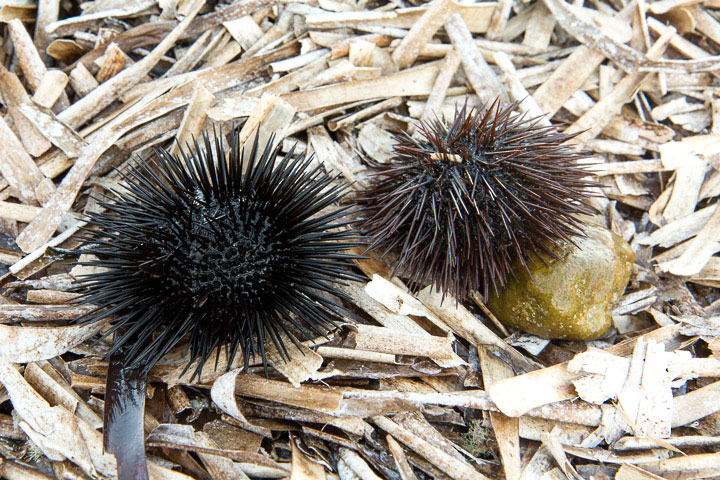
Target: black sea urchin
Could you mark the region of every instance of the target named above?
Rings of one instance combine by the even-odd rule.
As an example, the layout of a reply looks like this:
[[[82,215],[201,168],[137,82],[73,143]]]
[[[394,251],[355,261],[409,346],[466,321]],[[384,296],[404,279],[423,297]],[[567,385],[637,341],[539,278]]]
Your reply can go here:
[[[576,161],[584,156],[565,143],[574,136],[557,132],[553,127],[540,125],[539,120],[514,115],[517,102],[501,108],[497,100],[491,107],[457,109],[452,124],[441,120],[419,124],[421,139],[417,140],[404,133],[397,136],[393,160],[387,164],[371,163],[375,178],[358,199],[363,213],[362,229],[371,237],[370,249],[384,255],[394,249],[399,254],[393,265],[395,273],[407,274],[411,289],[416,290],[433,281],[439,289],[463,299],[471,290],[477,290],[487,297],[491,287],[495,289],[504,284],[511,271],[512,261],[519,256],[524,265],[530,251],[552,255],[551,246],[582,232],[581,223],[575,215],[591,212],[586,202],[587,190],[592,184],[584,179],[588,174]]]
[[[242,152],[238,133],[234,132],[229,153],[224,151],[217,133],[213,142],[206,134],[202,143],[176,157],[159,148],[153,161],[134,165],[124,179],[125,190],[114,192],[120,200],[102,200],[103,213],[89,213],[86,253],[96,257],[83,264],[102,269],[78,280],[83,302],[99,307],[82,321],[93,321],[113,315],[112,330],[116,334],[111,352],[123,351],[125,368],[149,368],[186,336],[192,361],[200,360],[198,370],[215,349],[226,348],[230,362],[240,347],[247,367],[250,356],[260,355],[265,366],[265,347],[268,337],[282,354],[286,353],[281,334],[295,338],[290,330],[306,335],[327,333],[341,314],[335,282],[358,279],[351,269],[354,256],[345,250],[357,245],[357,233],[345,228],[348,207],[329,209],[346,191],[347,185],[336,184],[319,166],[309,169],[312,159],[289,153],[276,163],[279,147],[258,146],[257,136],[250,152]]]

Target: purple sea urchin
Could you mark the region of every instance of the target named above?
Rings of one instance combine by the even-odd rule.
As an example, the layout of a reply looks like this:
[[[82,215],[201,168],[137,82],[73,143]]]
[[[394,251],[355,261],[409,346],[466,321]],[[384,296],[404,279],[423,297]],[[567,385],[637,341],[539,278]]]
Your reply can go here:
[[[503,285],[510,274],[512,261],[518,256],[524,264],[530,252],[552,255],[552,245],[581,233],[582,225],[576,215],[592,212],[586,201],[592,183],[584,179],[589,173],[576,163],[583,155],[564,142],[574,138],[536,120],[514,115],[517,102],[502,108],[497,100],[492,106],[469,109],[465,106],[457,111],[451,123],[441,120],[419,124],[421,138],[417,140],[404,133],[397,136],[393,160],[387,164],[371,163],[374,174],[373,183],[357,198],[362,207],[362,228],[370,237],[370,249],[384,255],[394,249],[398,255],[393,264],[394,272],[406,275],[413,291],[432,281],[441,290],[462,299],[473,289],[487,296],[491,290]]]
[[[81,301],[99,307],[81,320],[87,322],[113,316],[111,323],[115,337],[111,353],[122,350],[126,367],[147,370],[186,336],[192,361],[200,360],[198,370],[215,349],[226,348],[230,362],[240,348],[246,366],[251,356],[259,355],[265,364],[265,341],[273,341],[281,355],[285,352],[281,332],[295,341],[295,332],[306,335],[326,333],[339,318],[338,298],[344,297],[333,284],[359,278],[352,270],[353,255],[345,251],[357,244],[357,233],[344,228],[348,207],[327,209],[345,193],[348,186],[336,183],[319,167],[310,168],[311,159],[289,153],[276,164],[278,147],[257,144],[257,137],[250,152],[242,152],[238,132],[234,132],[228,156],[217,134],[213,141],[205,134],[203,144],[182,152],[182,159],[158,148],[155,160],[134,166],[124,178],[124,191],[115,192],[119,200],[102,200],[103,213],[89,213],[86,253],[95,257],[83,263],[101,270],[79,279],[78,290],[83,293]]]

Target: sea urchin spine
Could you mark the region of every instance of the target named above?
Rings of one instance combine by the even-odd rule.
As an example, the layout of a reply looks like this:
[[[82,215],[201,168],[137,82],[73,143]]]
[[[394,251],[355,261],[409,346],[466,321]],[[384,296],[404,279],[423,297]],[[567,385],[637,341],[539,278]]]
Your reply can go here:
[[[557,132],[554,127],[542,125],[538,120],[514,114],[518,102],[502,107],[497,100],[492,106],[468,109],[467,105],[457,110],[451,123],[439,119],[419,125],[420,140],[403,133],[397,136],[393,159],[386,164],[371,162],[374,178],[370,186],[357,197],[362,207],[362,229],[370,236],[370,249],[384,255],[393,250],[398,255],[393,264],[394,272],[407,276],[411,289],[415,290],[432,281],[438,289],[462,299],[471,291],[477,290],[487,298],[491,288],[497,291],[511,274],[511,262],[517,257],[525,265],[529,253],[536,252],[553,256],[552,247],[561,240],[569,240],[583,230],[577,215],[591,213],[587,201],[589,188],[595,184],[585,179],[589,173],[577,163],[583,156],[566,143],[574,136]]]

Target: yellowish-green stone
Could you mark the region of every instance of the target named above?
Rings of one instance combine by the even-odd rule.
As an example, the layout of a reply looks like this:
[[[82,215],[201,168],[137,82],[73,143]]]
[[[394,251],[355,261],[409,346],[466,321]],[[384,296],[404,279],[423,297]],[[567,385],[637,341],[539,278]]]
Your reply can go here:
[[[500,291],[499,297],[492,295],[487,305],[502,323],[510,327],[546,338],[557,339],[587,340],[596,339],[608,331],[612,324],[609,312],[613,304],[622,294],[627,284],[634,261],[634,253],[628,244],[619,236],[603,227],[589,226],[585,229],[586,237],[574,239],[577,245],[564,244],[557,248],[558,259],[545,258],[545,264],[535,256],[528,262],[531,275],[516,261],[514,267],[516,280],[510,280]]]

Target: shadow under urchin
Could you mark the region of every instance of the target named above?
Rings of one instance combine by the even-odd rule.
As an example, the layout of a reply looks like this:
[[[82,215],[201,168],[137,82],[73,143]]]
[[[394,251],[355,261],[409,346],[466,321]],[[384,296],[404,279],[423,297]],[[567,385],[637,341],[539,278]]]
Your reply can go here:
[[[251,357],[260,356],[266,369],[265,345],[269,337],[283,357],[288,358],[283,336],[296,343],[295,333],[308,337],[327,334],[344,313],[339,300],[346,297],[336,288],[336,283],[360,278],[353,270],[352,260],[359,257],[346,251],[359,244],[358,234],[347,227],[348,206],[336,208],[332,205],[348,192],[346,184],[336,182],[318,166],[311,167],[312,157],[294,156],[292,150],[276,163],[280,146],[258,145],[257,135],[249,152],[241,149],[238,131],[233,132],[229,154],[217,132],[212,140],[205,134],[202,141],[174,156],[159,148],[153,160],[134,165],[124,177],[123,190],[113,191],[117,199],[101,199],[102,213],[89,213],[87,231],[82,238],[88,245],[80,252],[94,256],[79,264],[101,268],[78,279],[79,302],[94,305],[98,308],[78,321],[89,322],[112,316],[110,333],[116,334],[109,355],[122,349],[125,366],[149,369],[166,353],[187,336],[191,362],[199,360],[196,375],[215,349],[225,348],[230,364],[240,348],[246,368]]]
[[[553,246],[582,233],[582,222],[577,215],[593,213],[587,201],[595,183],[586,179],[590,173],[577,162],[586,156],[567,143],[574,135],[560,133],[553,127],[540,124],[540,119],[515,114],[518,101],[503,107],[496,100],[492,105],[468,109],[467,104],[456,111],[452,123],[439,119],[419,124],[420,138],[416,139],[403,132],[395,137],[394,157],[386,164],[371,161],[372,182],[357,198],[362,207],[360,227],[370,238],[370,249],[385,257],[391,250],[398,255],[392,263],[393,273],[406,276],[413,292],[432,282],[445,294],[452,294],[461,301],[472,291],[477,291],[487,298],[492,288],[495,293],[512,275],[512,263],[517,257],[527,269],[528,254],[535,252],[554,257]]]

